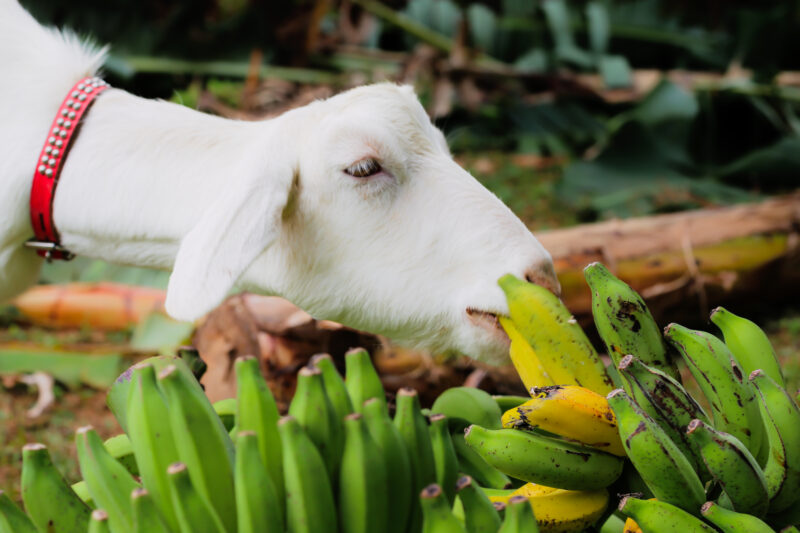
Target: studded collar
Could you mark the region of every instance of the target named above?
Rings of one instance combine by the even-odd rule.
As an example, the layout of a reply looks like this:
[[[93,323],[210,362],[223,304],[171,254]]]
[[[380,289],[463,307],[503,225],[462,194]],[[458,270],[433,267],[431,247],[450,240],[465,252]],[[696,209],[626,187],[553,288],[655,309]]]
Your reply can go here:
[[[78,131],[81,120],[97,96],[110,87],[105,81],[95,77],[86,77],[75,84],[64,99],[48,132],[48,136],[39,155],[33,177],[30,199],[30,215],[35,237],[24,244],[28,247],[34,249],[36,253],[48,260],[57,259],[69,260],[73,257],[72,253],[60,246],[60,237],[53,220],[53,200],[60,173],[71,145]]]

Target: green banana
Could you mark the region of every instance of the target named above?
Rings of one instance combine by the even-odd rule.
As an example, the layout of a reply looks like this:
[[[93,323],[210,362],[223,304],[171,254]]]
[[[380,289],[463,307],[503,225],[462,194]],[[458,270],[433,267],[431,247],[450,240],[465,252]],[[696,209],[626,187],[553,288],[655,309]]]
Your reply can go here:
[[[338,495],[339,505],[339,530],[343,533],[365,533],[387,531],[387,512],[391,503],[385,487],[392,482],[387,476],[383,458],[380,449],[371,436],[362,415],[358,413],[353,413],[346,416],[344,422],[346,436],[344,450],[341,462],[344,475],[340,478]]]
[[[512,485],[511,479],[505,474],[487,463],[482,457],[466,444],[463,431],[457,431],[451,433],[452,442],[459,462],[460,471],[472,477],[482,487],[494,489],[506,489]]]
[[[459,464],[448,428],[448,418],[442,414],[434,414],[429,417],[430,424],[429,428],[430,438],[434,459],[436,475],[436,482],[444,491],[448,501],[451,505],[455,499],[456,485],[459,475]]]
[[[28,516],[14,504],[4,491],[0,490],[0,533],[37,533],[36,527]]]
[[[387,533],[400,533],[405,532],[413,494],[413,480],[408,453],[404,442],[399,432],[392,422],[383,406],[377,398],[371,398],[365,402],[362,409],[365,422],[372,437],[381,452],[388,481],[385,490],[390,503],[387,510]]]
[[[260,458],[259,444],[257,434],[251,431],[243,431],[238,434],[236,441],[235,480],[235,495],[237,510],[238,533],[252,533],[284,530],[283,515],[283,501],[277,499],[276,491],[269,473]]]
[[[785,387],[783,375],[773,347],[763,330],[750,320],[738,316],[722,307],[718,307],[712,311],[710,319],[722,332],[725,343],[730,349],[746,376],[758,369],[762,370],[780,386]]]
[[[175,366],[170,365],[158,375],[158,382],[167,399],[170,425],[180,461],[185,464],[192,481],[192,486],[215,511],[227,531],[236,531],[236,509],[234,497],[234,453],[233,444],[221,421],[214,411],[208,399],[197,381],[188,377]]]
[[[213,403],[212,406],[214,410],[220,418],[225,428],[229,433],[235,424],[236,420],[237,402],[236,398],[227,398]]]
[[[154,499],[146,489],[142,488],[137,488],[132,491],[131,496],[131,504],[133,511],[134,533],[170,533],[174,530],[169,527],[163,519]],[[171,500],[171,493],[164,496]]]
[[[527,497],[520,495],[510,497],[505,508],[505,519],[497,533],[539,533],[539,528],[530,503]]]
[[[664,533],[712,533],[716,530],[698,518],[675,506],[663,501],[638,499],[632,496],[624,496],[619,505],[619,510],[626,515],[634,519],[642,531]]]
[[[765,477],[756,460],[743,444],[731,435],[716,430],[700,420],[693,420],[688,426],[686,433],[700,452],[704,463],[714,479],[726,494],[734,510],[738,512],[759,516],[765,516],[769,503],[769,498]]]
[[[86,482],[93,501],[108,514],[108,519],[115,533],[133,532],[133,513],[130,500],[130,493],[139,486],[126,469],[108,453],[96,431],[89,425],[76,430],[76,446],[81,475]]]
[[[620,516],[616,511],[608,516],[599,528],[597,533],[624,533],[624,527],[626,520]]]
[[[603,396],[612,390],[612,382],[601,359],[579,325],[558,298],[546,288],[517,279],[512,275],[508,274],[501,277],[498,283],[506,295],[511,319],[519,332],[533,349],[543,368],[555,384],[583,386]]]
[[[663,372],[675,380],[679,380],[680,376],[675,365],[671,362],[660,329],[653,318],[643,299],[628,285],[617,278],[601,263],[595,262],[584,268],[584,275],[592,293],[592,311],[596,327],[607,348],[609,355],[617,365],[625,355],[634,354],[646,364]],[[626,387],[626,392],[631,393]]]
[[[154,367],[157,374],[167,367],[171,365],[175,366],[190,379],[195,379],[195,376],[185,362],[179,357],[172,355],[161,355],[148,358],[129,368],[119,376],[109,390],[107,394],[106,402],[110,410],[114,415],[122,430],[127,434],[129,431],[127,424],[127,410],[129,391],[132,381],[134,367],[150,365]]]
[[[167,413],[167,405],[157,383],[155,369],[151,364],[134,366],[129,393],[126,418],[130,434],[130,442],[138,465],[143,486],[153,495],[153,500],[171,529],[178,529],[177,519],[170,494],[170,487],[166,472],[167,467],[178,460],[178,454]]]
[[[499,514],[489,499],[483,491],[474,484],[472,478],[468,476],[462,476],[457,480],[456,487],[458,495],[463,507],[464,519],[465,525],[468,533],[496,533],[501,524],[501,519]]]
[[[354,411],[347,387],[344,380],[338,371],[331,356],[325,352],[312,357],[309,364],[320,369],[325,387],[326,393],[331,403],[336,414],[336,419],[342,421],[346,416]]]
[[[297,420],[317,447],[326,464],[331,482],[336,485],[344,442],[343,420],[337,420],[335,411],[327,395],[321,371],[317,367],[306,366],[299,371],[297,377],[297,388],[288,410],[288,414]]]
[[[91,514],[88,529],[88,533],[109,533],[111,530],[109,516],[105,510],[98,509],[93,511]]]
[[[134,476],[139,476],[140,472],[133,451],[132,444],[128,435],[123,433],[109,438],[104,442],[104,446],[109,453],[119,462]]]
[[[422,533],[467,533],[464,527],[461,523],[453,514],[445,496],[441,488],[435,484],[430,484],[421,491],[420,498],[423,518],[422,521]]]
[[[499,410],[503,413],[511,409],[515,408],[524,403],[530,399],[530,397],[519,396],[515,395],[493,395],[491,399],[494,399],[498,406]]]
[[[355,411],[360,412],[364,402],[369,399],[374,397],[386,407],[386,400],[383,385],[368,352],[362,348],[355,348],[348,351],[345,355],[345,384]]]
[[[337,531],[337,517],[333,494],[326,465],[316,447],[297,420],[290,416],[279,419],[278,426],[282,444],[286,502],[286,525],[288,533],[332,533]]]
[[[257,434],[259,450],[262,462],[266,467],[272,481],[276,496],[279,502],[284,502],[284,482],[281,439],[277,427],[277,422],[280,416],[274,397],[261,372],[258,359],[252,356],[248,356],[237,359],[234,365],[237,383],[237,398],[236,431],[253,431]],[[281,510],[283,516],[283,504]]]
[[[619,361],[618,369],[627,384],[626,392],[632,397],[641,409],[656,421],[691,463],[702,479],[707,477],[699,450],[686,435],[686,428],[693,419],[700,419],[707,422],[708,418],[704,411],[676,380],[657,369],[650,367],[631,355],[627,355]]]
[[[782,528],[779,533],[800,533],[800,531],[797,527],[793,526],[789,526]]]
[[[756,370],[748,377],[758,393],[763,417],[766,424],[769,450],[768,459],[764,467],[764,473],[770,498],[769,513],[782,512],[800,502],[800,409],[785,390],[761,370]]]
[[[396,413],[393,421],[408,451],[413,480],[412,493],[418,493],[426,486],[435,482],[436,471],[431,441],[426,422],[421,412],[417,390],[405,387],[398,390],[396,398]],[[419,499],[412,499],[408,530],[414,532],[418,531],[422,518]]]
[[[91,510],[73,491],[53,464],[47,447],[40,443],[31,443],[23,446],[22,459],[21,492],[26,511],[38,530],[49,533],[84,533],[88,527]]]
[[[730,351],[721,340],[708,333],[689,329],[677,324],[669,324],[665,330],[665,336],[672,345],[676,347],[710,404],[714,421],[714,427],[737,437],[757,458],[764,439],[764,428],[754,391],[744,380],[741,370]]]
[[[705,493],[703,484],[693,469],[691,464],[660,426],[648,415],[620,388],[607,395],[608,401],[617,418],[620,434],[629,458],[647,485],[658,500],[673,504],[691,513],[698,513],[700,507],[705,500]]]
[[[724,533],[774,533],[773,529],[761,520],[755,516],[726,509],[716,503],[709,501],[704,504],[701,508],[701,514],[704,517]]]
[[[212,505],[208,503],[206,499],[194,485],[186,464],[178,462],[169,466],[167,472],[171,487],[172,496],[181,533],[231,533],[237,530],[226,530],[222,521]]]
[[[95,506],[87,487],[86,482],[82,480],[71,485],[71,488],[80,499],[93,510],[97,506]]]
[[[466,443],[474,450],[490,465],[515,478],[552,487],[573,490],[591,490],[604,488],[614,482],[622,472],[623,460],[616,456],[587,447],[525,431],[511,429],[489,430],[476,425],[470,425],[465,432]]]
[[[430,410],[433,413],[446,415],[453,422],[459,422],[461,430],[471,424],[476,424],[489,429],[498,429],[502,427],[500,422],[503,411],[501,411],[496,401],[485,391],[472,387],[454,387],[446,390],[437,397]],[[447,494],[448,490],[444,488]]]

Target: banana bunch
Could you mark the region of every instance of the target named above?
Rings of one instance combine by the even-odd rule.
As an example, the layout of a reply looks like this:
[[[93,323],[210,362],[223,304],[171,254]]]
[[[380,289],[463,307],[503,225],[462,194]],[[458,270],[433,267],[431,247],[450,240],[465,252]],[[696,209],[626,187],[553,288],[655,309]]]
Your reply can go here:
[[[539,531],[532,506],[492,501],[487,493],[491,486],[503,491],[513,481],[487,462],[466,443],[463,429],[476,421],[501,430],[499,402],[484,391],[459,387],[443,393],[428,414],[423,412],[415,389],[398,390],[393,417],[380,380],[366,351],[357,348],[346,355],[346,374],[343,379],[329,355],[319,355],[298,372],[298,386],[286,416],[281,416],[255,357],[236,360],[237,398],[211,404],[188,366],[179,357],[159,356],[135,365],[121,376],[111,393],[113,412],[125,422],[126,433],[103,442],[90,425],[77,430],[75,440],[82,481],[70,486],[55,467],[47,449],[43,444],[27,444],[23,451],[22,491],[25,513],[0,493],[0,533],[95,533],[251,533],[264,532],[321,533],[409,533],[451,531],[478,533]],[[565,531],[547,525],[561,522],[556,503],[540,509],[545,519],[541,531]],[[563,507],[565,518],[575,508],[585,504],[577,500]]]
[[[682,531],[763,532],[800,525],[800,409],[784,387],[784,380],[774,352],[762,330],[753,323],[722,308],[715,309],[710,320],[720,328],[723,340],[709,333],[670,323],[661,335],[651,333],[657,329],[641,299],[629,287],[609,273],[601,264],[587,266],[585,276],[591,288],[596,326],[609,351],[622,387],[606,395],[616,419],[623,448],[644,486],[621,500],[618,511],[630,518],[623,531],[661,532]],[[710,408],[708,414],[684,388],[669,356],[670,349],[680,357],[700,388]]]

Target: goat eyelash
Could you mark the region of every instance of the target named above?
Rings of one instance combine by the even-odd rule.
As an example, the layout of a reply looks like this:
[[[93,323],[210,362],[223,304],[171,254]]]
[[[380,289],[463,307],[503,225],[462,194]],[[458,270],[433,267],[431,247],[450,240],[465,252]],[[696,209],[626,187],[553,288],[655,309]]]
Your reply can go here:
[[[351,176],[358,178],[366,178],[375,175],[382,171],[382,167],[376,160],[368,158],[361,160],[346,168],[344,172]]]

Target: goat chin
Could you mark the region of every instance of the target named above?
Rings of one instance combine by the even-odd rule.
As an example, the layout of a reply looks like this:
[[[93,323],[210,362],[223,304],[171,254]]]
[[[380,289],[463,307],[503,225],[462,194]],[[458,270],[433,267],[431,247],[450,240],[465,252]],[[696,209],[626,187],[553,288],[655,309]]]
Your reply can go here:
[[[119,263],[172,270],[167,293],[167,311],[176,318],[193,321],[216,306],[235,287],[286,297],[318,318],[328,319],[437,351],[456,351],[493,362],[504,359],[508,343],[491,316],[508,313],[505,300],[495,281],[506,272],[532,279],[558,291],[550,256],[512,212],[453,161],[441,132],[433,125],[410,87],[385,83],[360,87],[261,122],[243,122],[209,116],[172,103],[142,99],[115,88],[105,92],[87,115],[63,169],[52,209],[64,246],[78,254]],[[28,211],[31,174],[42,142],[65,93],[79,78],[95,73],[104,60],[104,52],[66,33],[43,28],[14,0],[0,0],[0,117],[0,142],[8,155],[0,159],[0,299],[8,299],[35,282],[42,259],[21,245],[32,236]]]

